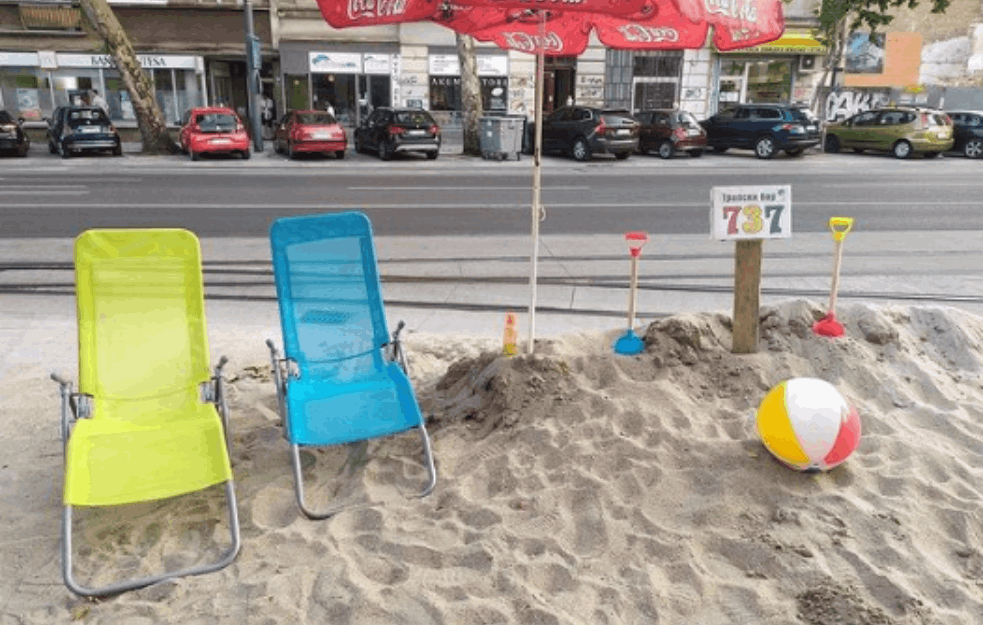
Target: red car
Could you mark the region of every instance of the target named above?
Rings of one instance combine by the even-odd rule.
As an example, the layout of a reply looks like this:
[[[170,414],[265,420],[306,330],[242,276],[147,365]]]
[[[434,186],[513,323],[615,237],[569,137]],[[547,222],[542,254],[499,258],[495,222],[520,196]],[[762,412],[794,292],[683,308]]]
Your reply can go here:
[[[182,150],[190,155],[191,160],[197,160],[202,153],[238,154],[244,159],[250,159],[250,139],[245,126],[234,111],[225,107],[200,107],[189,109],[184,115],[179,139]]]
[[[274,141],[274,148],[277,153],[286,153],[291,159],[300,153],[333,153],[339,160],[344,158],[347,145],[347,135],[343,128],[331,114],[325,111],[304,110],[288,112],[278,123]]]
[[[692,114],[681,110],[661,109],[657,110],[639,111],[635,116],[642,124],[640,134],[639,151],[646,154],[653,150],[657,150],[660,157],[667,159],[680,152],[687,152],[693,157],[701,157],[707,147],[707,133]]]

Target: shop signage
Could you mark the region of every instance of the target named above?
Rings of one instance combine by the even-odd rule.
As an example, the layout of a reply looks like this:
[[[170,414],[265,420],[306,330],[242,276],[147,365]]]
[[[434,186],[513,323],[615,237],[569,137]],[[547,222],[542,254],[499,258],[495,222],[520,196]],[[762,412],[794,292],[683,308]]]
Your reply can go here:
[[[57,68],[57,62],[56,53],[53,51],[39,51],[38,54],[39,66],[43,69],[53,69]]]
[[[828,48],[823,44],[808,30],[790,30],[785,31],[782,37],[772,42],[738,50],[725,52],[729,54],[739,53],[744,54],[787,54],[810,55],[828,55]]]
[[[309,52],[309,66],[311,72],[326,73],[350,73],[359,74],[363,73],[362,55],[359,53]]]
[[[460,71],[459,57],[455,54],[451,55],[441,54],[430,54],[429,59],[429,75],[434,76],[460,76]],[[508,76],[508,57],[504,55],[476,55],[479,76]]]
[[[37,67],[39,63],[38,54],[33,52],[25,53],[16,53],[0,52],[0,66],[16,66]]]
[[[99,54],[67,54],[60,53],[56,55],[58,67],[97,68],[116,68],[115,61],[111,55]],[[196,57],[192,56],[157,55],[137,55],[142,67],[146,69],[189,69],[194,70],[196,66]]]
[[[365,74],[379,74],[388,75],[391,71],[391,55],[385,54],[365,53],[363,56],[363,70]]]

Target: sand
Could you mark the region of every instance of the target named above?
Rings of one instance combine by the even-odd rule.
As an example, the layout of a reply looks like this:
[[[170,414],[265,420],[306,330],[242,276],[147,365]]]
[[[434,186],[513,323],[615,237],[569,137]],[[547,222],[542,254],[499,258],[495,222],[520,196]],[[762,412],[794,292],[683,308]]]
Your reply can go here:
[[[809,327],[823,312],[818,304],[796,300],[763,310],[760,353],[731,355],[729,317],[721,314],[681,315],[657,321],[645,329],[646,352],[636,357],[614,356],[609,346],[619,332],[572,334],[539,342],[536,356],[502,357],[495,340],[409,333],[407,340],[414,380],[434,441],[440,481],[434,494],[421,500],[412,496],[424,481],[419,438],[413,434],[303,454],[313,502],[345,501],[350,507],[328,521],[308,521],[296,511],[288,459],[262,343],[243,345],[229,367],[233,451],[244,546],[236,563],[221,572],[173,581],[96,602],[75,597],[60,583],[58,526],[62,469],[55,386],[29,367],[4,378],[0,494],[0,624],[65,622],[120,624],[181,623],[441,624],[970,625],[983,623],[983,319],[951,308],[842,306],[838,312],[848,335],[834,341],[813,336]],[[82,511],[76,538],[80,579],[99,584],[117,575],[185,565],[220,550],[227,538],[222,491],[218,489],[125,510]],[[801,474],[781,466],[756,438],[752,421],[755,408],[769,388],[790,377],[820,377],[834,384],[861,415],[864,437],[852,458],[827,474]]]

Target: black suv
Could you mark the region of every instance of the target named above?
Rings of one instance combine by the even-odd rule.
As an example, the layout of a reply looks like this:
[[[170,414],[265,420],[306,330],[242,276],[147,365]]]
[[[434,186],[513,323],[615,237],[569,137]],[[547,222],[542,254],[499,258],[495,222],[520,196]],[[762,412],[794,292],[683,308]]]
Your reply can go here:
[[[820,123],[817,117],[806,108],[774,104],[739,104],[700,122],[707,132],[708,145],[716,152],[723,152],[730,148],[753,149],[758,158],[767,159],[774,157],[781,149],[791,156],[800,156],[805,149],[820,145]]]
[[[101,108],[88,106],[64,106],[56,109],[48,123],[47,138],[50,153],[59,153],[63,158],[68,158],[74,154],[89,150],[110,150],[114,156],[122,156],[121,138],[117,130],[106,114]]]
[[[354,151],[361,153],[369,150],[377,152],[381,160],[390,160],[397,152],[424,152],[430,160],[438,159],[441,142],[441,132],[437,123],[426,110],[417,108],[397,108],[379,107],[354,130]]]
[[[4,110],[0,110],[0,150],[10,150],[15,152],[19,156],[26,157],[30,148],[30,141],[22,127],[22,119],[15,119],[11,114]]]
[[[570,154],[577,161],[586,161],[591,159],[593,154],[600,153],[612,154],[620,160],[626,159],[638,149],[640,124],[628,111],[619,109],[603,109],[580,106],[567,106],[555,110],[543,121],[543,153],[557,151]],[[527,146],[531,149],[534,143],[535,124],[528,124],[527,129]]]

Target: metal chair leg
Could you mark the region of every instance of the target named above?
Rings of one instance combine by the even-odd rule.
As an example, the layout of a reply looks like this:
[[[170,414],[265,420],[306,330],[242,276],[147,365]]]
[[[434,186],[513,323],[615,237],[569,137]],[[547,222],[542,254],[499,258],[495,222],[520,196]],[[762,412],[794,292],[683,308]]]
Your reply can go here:
[[[72,507],[66,504],[63,511],[62,570],[66,586],[74,593],[81,596],[95,597],[112,595],[148,586],[171,579],[188,576],[199,575],[216,571],[226,567],[236,559],[241,546],[240,532],[236,499],[233,481],[229,479],[225,487],[231,536],[232,542],[229,549],[214,563],[200,565],[177,571],[123,581],[98,588],[91,588],[81,585],[75,580],[72,570],[73,566],[72,553]]]

